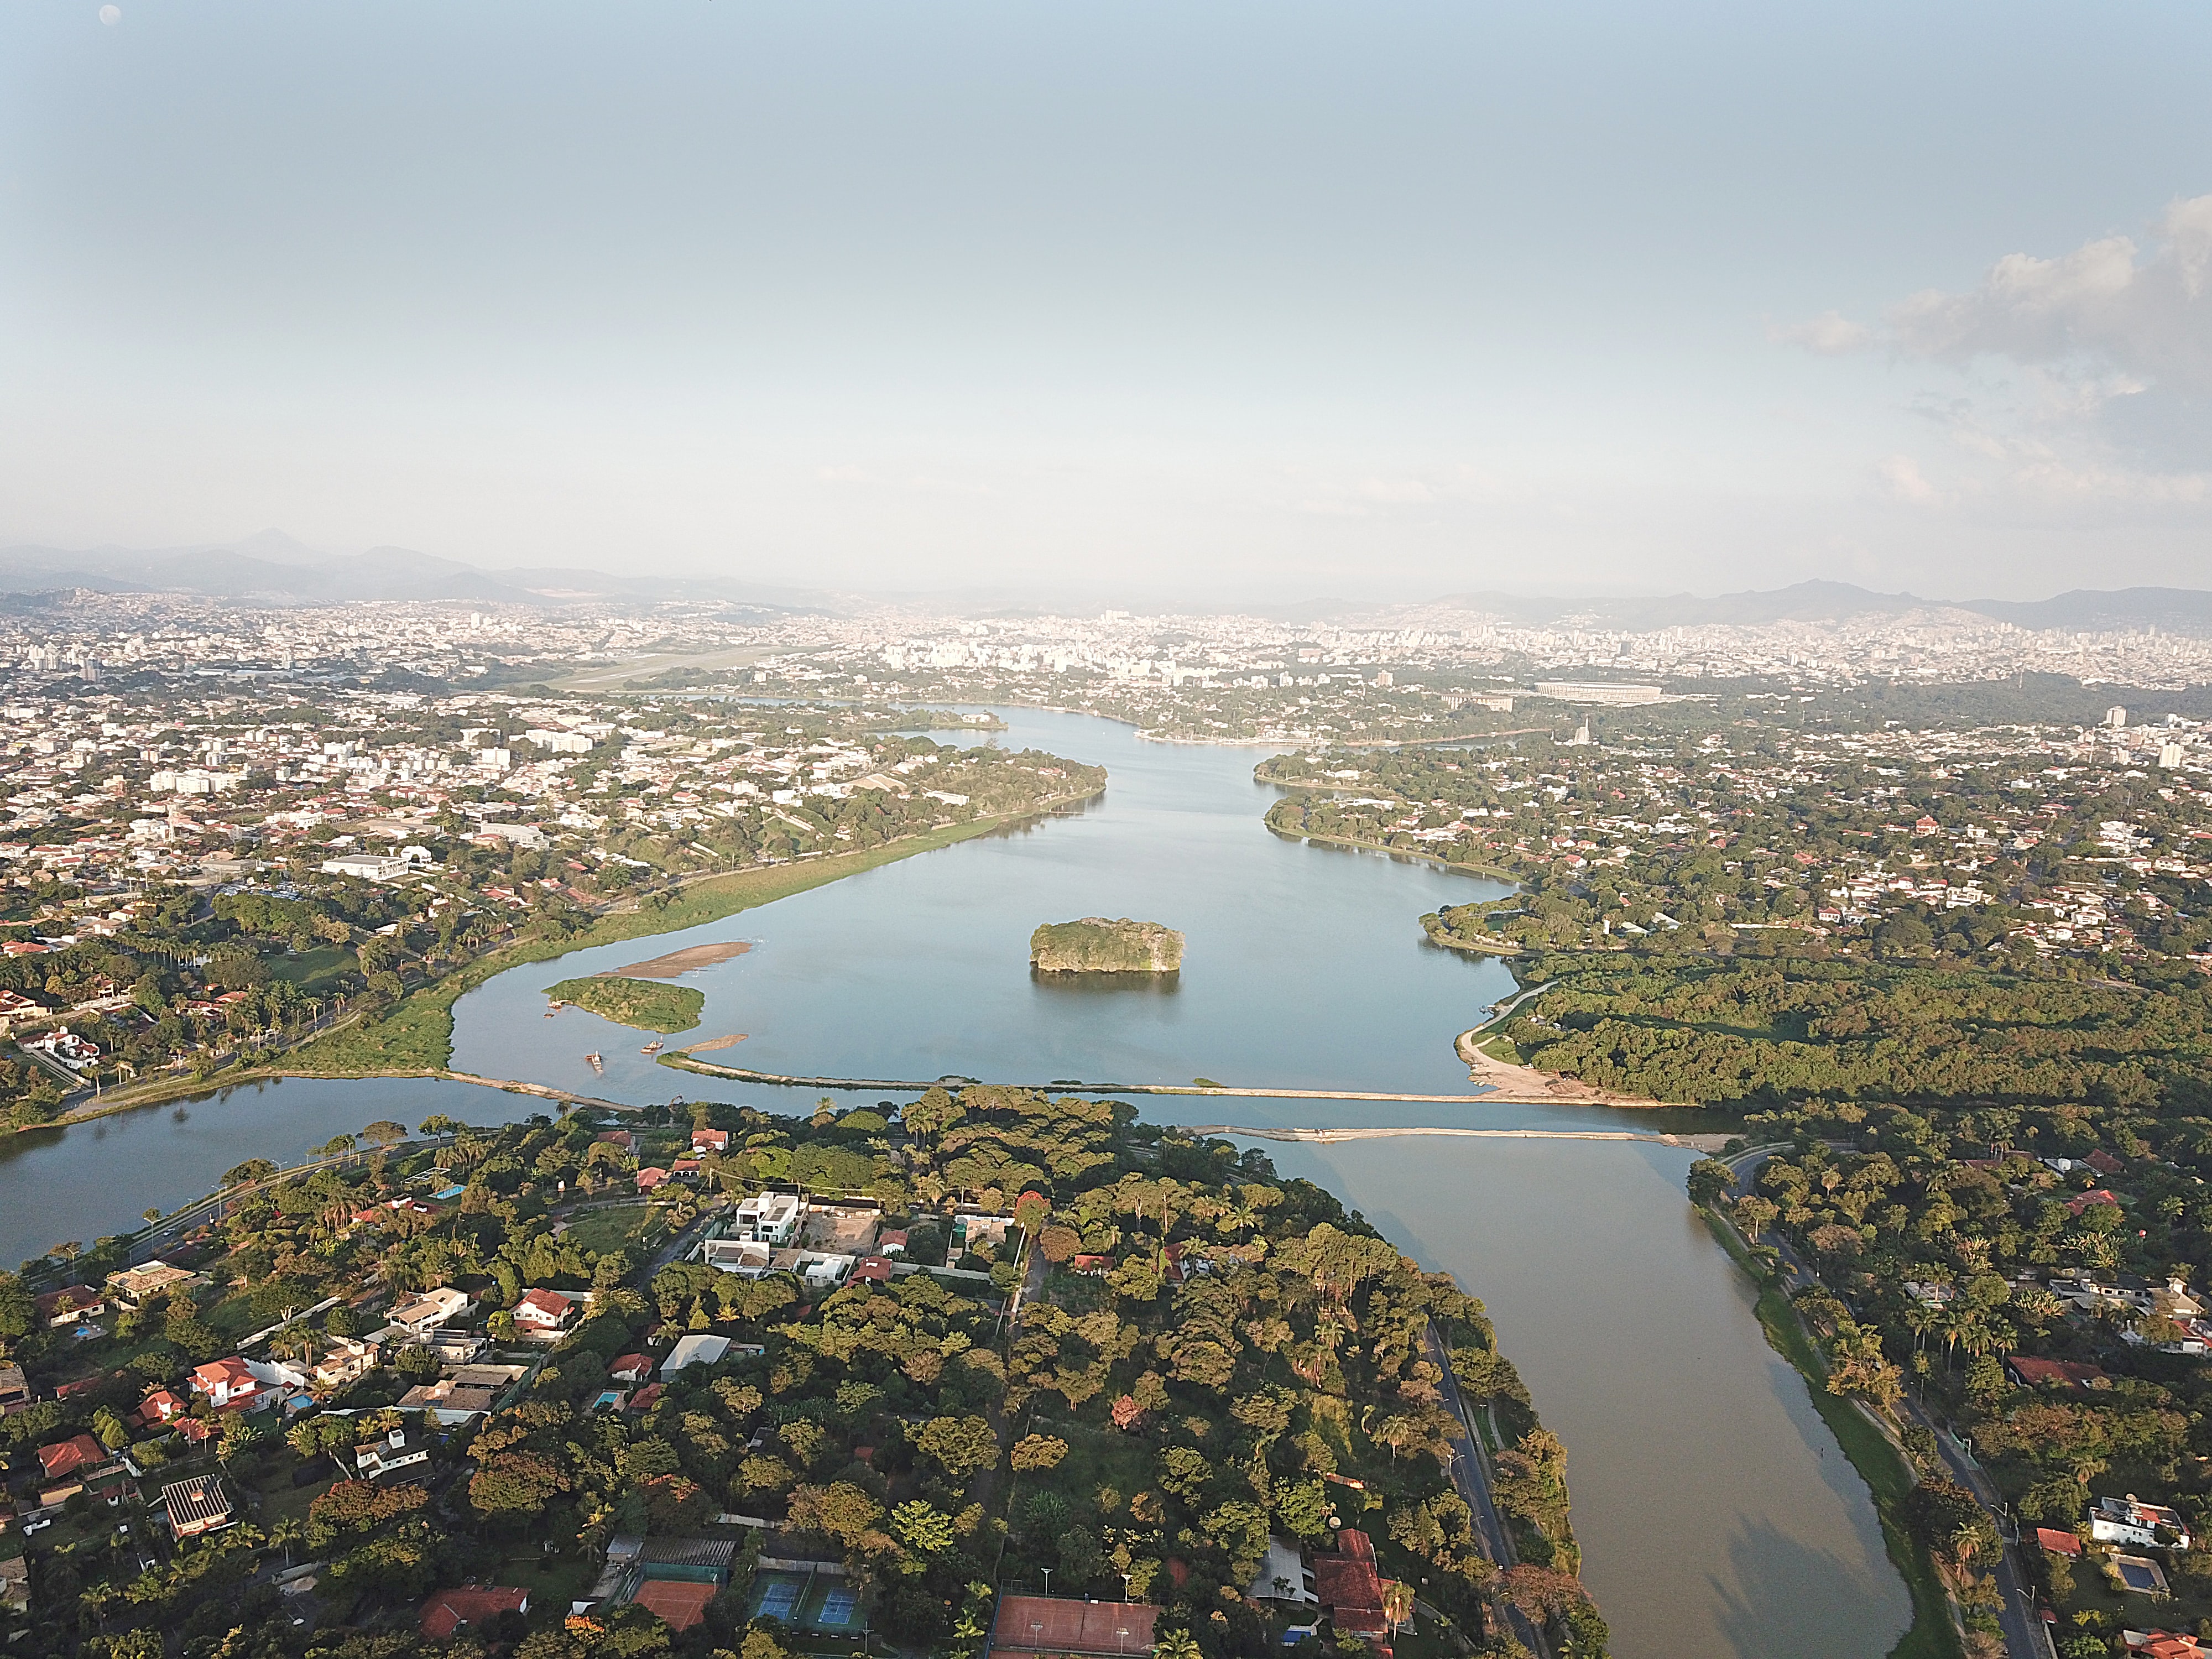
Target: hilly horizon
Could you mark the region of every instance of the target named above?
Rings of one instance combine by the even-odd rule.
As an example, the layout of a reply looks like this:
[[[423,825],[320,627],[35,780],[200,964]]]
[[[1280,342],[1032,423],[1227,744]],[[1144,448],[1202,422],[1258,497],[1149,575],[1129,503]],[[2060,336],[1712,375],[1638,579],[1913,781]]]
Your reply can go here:
[[[172,592],[293,605],[386,601],[507,605],[560,608],[595,601],[642,605],[673,601],[715,603],[787,611],[844,611],[858,602],[886,597],[695,576],[621,576],[586,567],[486,567],[386,544],[349,554],[325,553],[270,528],[233,541],[141,550],[20,544],[0,548],[0,592],[19,596],[82,589],[113,592]],[[2193,635],[2212,635],[2212,591],[2157,586],[2070,590],[2037,600],[1941,599],[1814,577],[1776,589],[1700,594],[1547,596],[1477,589],[1441,595],[1421,606],[1380,605],[1340,598],[1201,607],[1267,617],[1292,624],[1350,621],[1388,627],[1389,617],[1409,609],[1445,606],[1492,615],[1528,628],[1563,624],[1634,633],[1683,626],[1764,626],[1784,623],[1823,623],[1927,611],[1961,611],[2024,628],[2091,630],[2156,628]],[[990,613],[1002,608],[1007,597],[969,590],[936,594],[908,590],[898,598]],[[1076,609],[1105,609],[1110,601],[1090,595]]]

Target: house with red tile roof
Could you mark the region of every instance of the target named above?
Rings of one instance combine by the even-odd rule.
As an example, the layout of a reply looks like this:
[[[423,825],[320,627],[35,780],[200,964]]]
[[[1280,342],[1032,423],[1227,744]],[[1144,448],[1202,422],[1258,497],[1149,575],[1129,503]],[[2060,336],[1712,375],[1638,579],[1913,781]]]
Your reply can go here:
[[[100,1293],[84,1285],[75,1285],[36,1297],[35,1303],[40,1317],[50,1328],[62,1328],[106,1311],[106,1301]]]
[[[861,1259],[854,1267],[849,1277],[852,1281],[867,1280],[880,1283],[888,1283],[892,1276],[892,1266],[889,1260],[880,1255],[871,1255]]]
[[[2023,1387],[2057,1386],[2075,1392],[2110,1387],[2107,1376],[2098,1366],[2082,1362],[2051,1360],[2014,1355],[2007,1357],[2004,1366],[2017,1384]]]
[[[653,1368],[652,1360],[643,1354],[629,1353],[618,1356],[609,1363],[608,1376],[612,1381],[633,1383],[643,1382],[650,1377]]]
[[[54,1481],[107,1461],[108,1453],[90,1434],[80,1433],[66,1440],[40,1447],[37,1451],[46,1480]]]
[[[2212,1647],[2206,1647],[2197,1636],[2161,1631],[2142,1632],[2123,1630],[2122,1636],[2126,1652],[2133,1659],[2196,1659],[2212,1654]]]
[[[650,1191],[667,1182],[671,1177],[669,1170],[657,1166],[648,1166],[637,1170],[635,1176],[635,1184],[639,1191]]]
[[[243,1358],[234,1356],[198,1366],[191,1374],[193,1392],[207,1395],[211,1408],[220,1411],[245,1411],[255,1409],[264,1401],[264,1386],[252,1373]]]
[[[690,1143],[693,1152],[722,1153],[727,1151],[729,1140],[729,1131],[708,1128],[696,1128],[691,1132]]]
[[[2118,1196],[2108,1189],[2099,1188],[2082,1194],[2067,1202],[2066,1206],[2070,1215],[2078,1218],[2089,1208],[2103,1206],[2118,1206],[2120,1200]]]
[[[1358,1529],[1345,1528],[1338,1532],[1336,1553],[1316,1555],[1312,1564],[1316,1595],[1322,1610],[1338,1632],[1361,1637],[1379,1652],[1387,1654],[1389,1624],[1382,1607],[1382,1587],[1370,1539]]]
[[[532,1288],[523,1291],[514,1310],[514,1317],[518,1324],[542,1330],[556,1330],[565,1323],[576,1305],[575,1300],[564,1293],[550,1289]]]
[[[189,1409],[188,1402],[165,1387],[154,1389],[144,1399],[140,1408],[143,1418],[149,1423],[169,1424],[185,1415]]]
[[[490,1586],[469,1586],[439,1591],[422,1604],[417,1626],[425,1639],[445,1642],[464,1626],[482,1626],[505,1612],[527,1613],[529,1605],[527,1590],[517,1588]]]
[[[2079,1539],[2070,1532],[2039,1527],[2035,1529],[2036,1540],[2039,1547],[2047,1553],[2074,1559],[2081,1558],[2084,1549]]]

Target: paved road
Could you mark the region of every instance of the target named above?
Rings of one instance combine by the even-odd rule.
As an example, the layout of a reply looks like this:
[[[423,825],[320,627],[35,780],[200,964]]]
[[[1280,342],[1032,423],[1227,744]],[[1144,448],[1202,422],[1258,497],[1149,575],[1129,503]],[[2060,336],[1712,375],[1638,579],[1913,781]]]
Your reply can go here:
[[[1472,1417],[1459,1391],[1448,1354],[1432,1325],[1423,1333],[1424,1351],[1443,1373],[1442,1389],[1446,1407],[1459,1431],[1452,1438],[1451,1476],[1455,1486],[1473,1512],[1486,1553],[1502,1569],[1516,1565],[1517,1559],[1508,1531],[1496,1507],[1490,1486],[1488,1465],[1474,1432]],[[1550,1649],[1540,1630],[1510,1601],[1500,1602],[1520,1641],[1534,1655],[1549,1656]]]
[[[1954,1478],[1975,1497],[1994,1523],[2002,1544],[1994,1569],[2001,1595],[2000,1617],[2008,1659],[2054,1659],[2054,1649],[2018,1559],[2018,1544],[2001,1495],[1985,1474],[1919,1402],[1908,1396],[1900,1401],[1899,1413],[1931,1429],[1942,1455]],[[1771,1231],[1762,1241],[1775,1249],[1780,1257],[1784,1290],[1793,1291],[1820,1282],[1786,1238]],[[1736,1176],[1736,1190],[1747,1193],[1774,1148],[1747,1152],[1729,1161]]]
[[[1908,1397],[1900,1402],[1900,1413],[1929,1428],[1935,1434],[1942,1456],[1956,1480],[1972,1492],[1995,1522],[2002,1543],[1995,1568],[2002,1600],[2000,1613],[2008,1652],[2013,1659],[2055,1659],[2048,1628],[2036,1612],[2036,1604],[2019,1561],[2020,1543],[2008,1526],[2002,1498],[1984,1470],[1969,1457],[1961,1445],[1927,1413],[1918,1401]]]
[[[687,1252],[714,1218],[721,1206],[711,1204],[699,1217],[676,1235],[657,1252],[642,1274],[634,1276],[635,1282],[648,1287],[653,1277]]]

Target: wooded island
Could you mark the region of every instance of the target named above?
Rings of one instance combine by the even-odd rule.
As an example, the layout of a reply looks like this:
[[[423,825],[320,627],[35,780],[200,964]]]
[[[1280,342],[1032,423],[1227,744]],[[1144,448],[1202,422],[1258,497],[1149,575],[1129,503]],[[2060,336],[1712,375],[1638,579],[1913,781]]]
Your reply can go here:
[[[1091,917],[1070,922],[1041,925],[1030,937],[1030,958],[1033,967],[1046,972],[1121,973],[1157,974],[1179,972],[1184,944],[1184,934],[1158,923]]]
[[[696,988],[607,975],[567,979],[547,988],[547,994],[557,1001],[573,1004],[611,1021],[637,1029],[667,1034],[690,1030],[697,1025],[704,1000],[703,994]]]

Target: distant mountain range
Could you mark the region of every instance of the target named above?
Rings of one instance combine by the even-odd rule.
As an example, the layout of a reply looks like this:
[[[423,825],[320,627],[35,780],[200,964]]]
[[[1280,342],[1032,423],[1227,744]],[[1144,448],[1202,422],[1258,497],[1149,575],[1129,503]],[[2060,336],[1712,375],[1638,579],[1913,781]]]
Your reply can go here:
[[[1706,598],[1690,594],[1628,599],[1539,598],[1491,592],[1447,595],[1433,603],[1499,615],[1522,625],[1541,627],[1574,620],[1595,628],[1638,632],[1677,626],[1716,625],[1759,626],[1786,622],[1826,623],[1861,617],[1946,610],[1965,611],[2031,629],[2105,629],[2153,627],[2192,635],[2212,635],[2212,592],[2162,587],[2138,587],[2113,591],[2075,590],[2038,602],[1929,599],[1904,592],[1882,594],[1845,583],[1815,580],[1775,590],[1743,592]]]
[[[581,604],[648,605],[671,600],[723,604],[766,611],[843,613],[864,607],[867,601],[851,594],[713,578],[614,574],[591,568],[527,568],[490,570],[398,547],[379,547],[355,555],[327,555],[272,529],[232,543],[146,550],[106,548],[86,550],[28,545],[0,548],[0,593],[27,595],[68,590],[180,592],[290,605],[392,599],[564,607]],[[1703,596],[1553,599],[1480,591],[1445,595],[1431,604],[1484,612],[1533,628],[1573,622],[1596,629],[1644,631],[1674,626],[1839,622],[1851,617],[1946,610],[1970,611],[2024,627],[2094,629],[2153,627],[2192,635],[2212,635],[2212,592],[2160,587],[2071,591],[2039,602],[1928,599],[1907,592],[1883,593],[1836,581],[1808,580],[1779,589]],[[1294,623],[1358,620],[1386,626],[1408,609],[1335,599],[1250,606],[1257,613]],[[906,603],[934,601],[963,614],[986,600],[981,590],[963,594],[900,594]],[[1010,596],[994,592],[982,609],[1005,609]],[[1081,612],[1098,606],[1079,601],[1067,607]]]
[[[410,600],[552,606],[609,601],[644,604],[669,600],[717,602],[763,609],[809,611],[830,608],[829,595],[768,585],[686,577],[621,577],[592,569],[530,568],[492,571],[398,547],[379,547],[355,555],[324,555],[277,531],[265,531],[235,543],[149,550],[106,548],[79,551],[31,544],[0,548],[0,592],[24,594],[79,588],[104,592],[178,592],[283,604],[324,604],[366,600]]]

